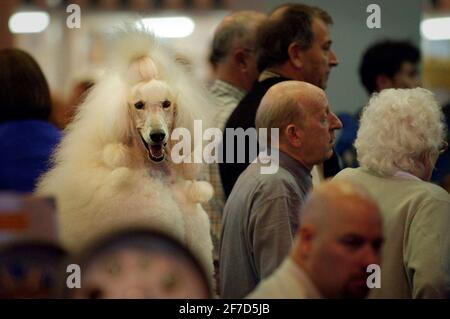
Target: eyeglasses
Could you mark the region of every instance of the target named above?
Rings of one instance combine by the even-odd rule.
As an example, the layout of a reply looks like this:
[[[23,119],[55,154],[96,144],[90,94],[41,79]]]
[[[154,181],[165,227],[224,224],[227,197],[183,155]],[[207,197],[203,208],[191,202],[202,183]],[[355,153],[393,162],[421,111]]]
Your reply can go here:
[[[438,149],[440,155],[444,153],[448,148],[449,145],[447,141],[443,141],[439,149],[439,151]]]

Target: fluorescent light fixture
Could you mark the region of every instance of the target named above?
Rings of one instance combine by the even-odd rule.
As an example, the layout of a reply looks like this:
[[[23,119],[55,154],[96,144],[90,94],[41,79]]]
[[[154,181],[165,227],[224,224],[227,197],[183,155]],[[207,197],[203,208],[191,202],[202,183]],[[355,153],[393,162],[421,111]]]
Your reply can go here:
[[[159,17],[157,18],[144,18],[137,22],[137,26],[153,31],[158,37],[167,38],[181,38],[189,36],[193,31],[195,27],[193,20],[187,17]]]
[[[12,15],[9,20],[9,28],[12,33],[39,33],[45,30],[48,26],[50,22],[50,17],[47,12],[39,11],[35,11],[33,12],[19,12]]]
[[[434,18],[424,19],[421,23],[421,31],[423,36],[429,40],[450,40],[450,17],[442,17],[440,18]]]

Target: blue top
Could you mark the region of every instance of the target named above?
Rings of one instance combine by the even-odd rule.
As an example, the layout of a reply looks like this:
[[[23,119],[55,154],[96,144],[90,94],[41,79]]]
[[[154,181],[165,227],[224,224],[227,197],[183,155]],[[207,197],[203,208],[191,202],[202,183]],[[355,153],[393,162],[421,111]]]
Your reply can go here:
[[[32,192],[39,176],[49,169],[49,160],[53,151],[61,138],[61,132],[49,122],[38,120],[23,120],[10,122],[0,123],[0,191]]]
[[[439,157],[436,164],[431,178],[433,182],[442,183],[445,176],[450,174],[450,148],[449,148],[442,154]],[[450,118],[447,112],[446,117],[446,125],[448,129],[448,131],[450,131]],[[448,132],[447,133],[447,141],[450,141],[450,132]],[[448,107],[450,106],[445,106]]]
[[[343,162],[343,168],[350,167],[355,168],[359,166],[356,155],[356,151],[353,145],[356,139],[359,127],[359,123],[358,116],[346,113],[341,113],[337,115],[341,122],[343,126],[335,144],[335,150]]]

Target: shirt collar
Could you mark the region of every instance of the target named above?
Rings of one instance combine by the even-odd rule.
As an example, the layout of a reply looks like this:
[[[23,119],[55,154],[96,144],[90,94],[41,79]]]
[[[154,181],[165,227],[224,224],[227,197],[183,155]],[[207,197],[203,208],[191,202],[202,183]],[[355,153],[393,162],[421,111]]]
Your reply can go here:
[[[300,267],[294,262],[291,257],[290,257],[285,260],[284,268],[285,267],[287,272],[291,274],[295,278],[297,283],[299,283],[299,289],[304,290],[306,294],[308,299],[321,299],[322,297],[319,291],[315,285],[304,270]]]
[[[258,81],[261,82],[269,78],[278,77],[283,77],[279,74],[271,71],[265,70],[260,74]]]
[[[239,99],[241,99],[245,96],[246,92],[246,91],[235,86],[229,83],[219,79],[214,80],[213,88],[214,90],[218,90],[222,92],[224,92],[235,97]]]
[[[383,175],[379,173],[372,169],[365,167],[360,167],[361,170],[372,175],[378,176],[381,177],[394,177],[402,179],[422,181],[421,179],[414,175],[408,172],[400,170],[396,171],[393,175],[386,176],[388,175]]]
[[[304,179],[304,175],[311,177],[311,172],[301,163],[280,150],[278,150],[279,154],[279,162],[280,166],[286,169],[292,173],[297,179]]]
[[[404,179],[413,180],[421,181],[421,179],[414,175],[410,174],[410,173],[405,171],[399,170],[392,176]]]

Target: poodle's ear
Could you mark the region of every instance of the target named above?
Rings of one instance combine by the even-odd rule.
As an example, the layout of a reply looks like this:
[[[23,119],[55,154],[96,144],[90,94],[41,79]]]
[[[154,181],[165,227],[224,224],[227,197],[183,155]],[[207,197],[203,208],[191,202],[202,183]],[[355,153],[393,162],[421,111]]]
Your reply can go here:
[[[110,74],[103,77],[88,95],[84,103],[80,107],[79,112],[75,120],[81,122],[78,126],[93,128],[96,130],[94,137],[100,140],[98,142],[103,145],[109,143],[126,143],[127,139],[130,135],[131,123],[127,99],[127,86],[120,78],[117,74]]]

